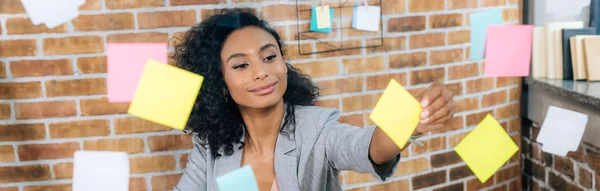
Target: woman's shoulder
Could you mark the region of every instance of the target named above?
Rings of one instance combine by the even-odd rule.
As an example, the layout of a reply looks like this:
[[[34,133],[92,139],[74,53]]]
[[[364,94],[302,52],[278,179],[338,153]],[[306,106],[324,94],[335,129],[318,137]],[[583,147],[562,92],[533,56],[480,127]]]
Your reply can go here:
[[[295,112],[296,120],[306,120],[315,121],[315,120],[319,121],[318,119],[326,120],[332,117],[332,116],[339,115],[340,113],[338,109],[334,108],[330,108],[318,106],[295,106],[294,108]]]

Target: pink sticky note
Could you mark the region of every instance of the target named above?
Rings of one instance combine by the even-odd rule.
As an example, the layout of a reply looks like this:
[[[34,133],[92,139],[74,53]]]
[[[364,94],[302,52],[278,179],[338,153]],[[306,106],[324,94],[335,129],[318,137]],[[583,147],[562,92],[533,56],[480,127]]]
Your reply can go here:
[[[107,80],[108,102],[131,102],[145,65],[148,59],[152,59],[160,62],[161,63],[167,63],[167,51],[168,47],[166,43],[139,43],[133,44],[109,43],[107,46]]]
[[[485,68],[484,75],[487,77],[520,77],[529,75],[532,46],[533,26],[531,25],[488,25],[485,50]]]

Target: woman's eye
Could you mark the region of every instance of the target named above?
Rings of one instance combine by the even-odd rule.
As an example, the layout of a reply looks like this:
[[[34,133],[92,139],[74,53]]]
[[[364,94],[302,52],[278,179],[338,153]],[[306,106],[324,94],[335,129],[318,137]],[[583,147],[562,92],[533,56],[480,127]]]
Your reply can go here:
[[[268,62],[270,62],[274,60],[277,56],[276,55],[272,55],[267,57],[264,59]]]
[[[233,67],[235,69],[243,69],[247,67],[249,65],[247,64],[240,64]]]

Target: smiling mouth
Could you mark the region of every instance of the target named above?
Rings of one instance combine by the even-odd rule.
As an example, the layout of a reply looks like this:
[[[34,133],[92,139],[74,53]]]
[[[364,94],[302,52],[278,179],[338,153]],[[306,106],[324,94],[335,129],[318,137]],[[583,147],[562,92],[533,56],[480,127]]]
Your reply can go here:
[[[265,84],[267,85],[260,86],[249,91],[257,95],[265,95],[269,94],[273,92],[277,83],[278,82],[272,82],[274,83]]]

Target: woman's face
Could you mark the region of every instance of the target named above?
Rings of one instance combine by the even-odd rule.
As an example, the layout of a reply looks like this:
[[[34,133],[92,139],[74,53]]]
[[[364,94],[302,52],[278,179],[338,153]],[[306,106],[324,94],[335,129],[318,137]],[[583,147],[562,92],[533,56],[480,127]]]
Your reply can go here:
[[[228,89],[228,92],[236,103],[243,107],[256,108],[258,109],[272,106],[281,101],[286,90],[287,86],[287,68],[276,40],[270,33],[258,27],[252,26],[239,29],[231,33],[226,40],[221,51],[222,68],[224,79]]]

